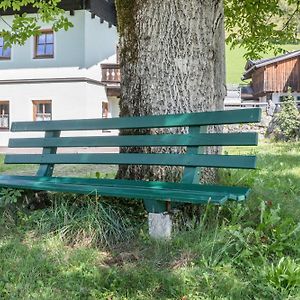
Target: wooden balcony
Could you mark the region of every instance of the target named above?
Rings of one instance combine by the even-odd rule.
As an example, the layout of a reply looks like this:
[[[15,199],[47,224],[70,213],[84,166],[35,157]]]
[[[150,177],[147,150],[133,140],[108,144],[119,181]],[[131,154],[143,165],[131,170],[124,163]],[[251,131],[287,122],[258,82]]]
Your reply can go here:
[[[106,92],[108,97],[120,97],[121,90],[120,86],[121,78],[120,69],[120,65],[115,63],[116,64],[103,64],[101,65],[102,73],[102,78],[101,82],[105,84],[106,86]]]
[[[102,71],[102,82],[108,84],[120,84],[121,78],[120,69],[120,65],[118,64],[103,64],[101,65]]]

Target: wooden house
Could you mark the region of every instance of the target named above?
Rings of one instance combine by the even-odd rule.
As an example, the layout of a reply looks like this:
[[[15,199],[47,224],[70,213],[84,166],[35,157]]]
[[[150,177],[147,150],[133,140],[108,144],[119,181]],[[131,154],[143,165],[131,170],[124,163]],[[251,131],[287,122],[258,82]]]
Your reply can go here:
[[[243,75],[242,80],[246,80],[251,79],[250,85],[245,88],[245,92],[241,97],[245,99],[247,98],[258,99],[263,102],[271,99],[275,104],[281,101],[283,97],[287,95],[288,88],[290,87],[295,98],[298,102],[300,99],[300,50],[296,51],[272,58],[259,60],[255,61],[249,60],[245,67],[245,72]]]

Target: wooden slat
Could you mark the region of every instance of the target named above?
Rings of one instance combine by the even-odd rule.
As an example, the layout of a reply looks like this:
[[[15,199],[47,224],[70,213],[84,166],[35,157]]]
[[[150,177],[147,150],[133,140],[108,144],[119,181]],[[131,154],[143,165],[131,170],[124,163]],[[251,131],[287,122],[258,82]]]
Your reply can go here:
[[[207,112],[186,114],[168,115],[151,116],[123,118],[99,119],[69,120],[61,121],[20,122],[13,123],[11,129],[14,132],[37,131],[54,131],[58,130],[65,131],[92,130],[123,129],[129,129],[134,128],[138,129],[147,128],[161,128],[174,127],[197,126],[228,124],[235,124],[253,122],[259,122],[261,118],[261,108],[254,108],[252,109],[243,109],[224,111]]]
[[[29,155],[23,154],[10,154],[5,156],[5,163],[10,164],[27,164],[25,163],[34,164],[113,164],[120,165],[124,164],[137,165],[151,165],[174,166],[194,166],[228,168],[239,168],[252,169],[256,167],[256,156],[228,155],[206,155],[172,154],[125,154],[49,154],[44,155],[30,154]]]
[[[209,193],[201,191],[190,191],[187,195],[187,191],[182,189],[171,189],[167,188],[161,189],[153,189],[143,186],[124,186],[117,188],[115,186],[103,185],[92,185],[72,184],[68,184],[57,182],[36,181],[35,179],[27,180],[15,178],[13,181],[0,177],[0,186],[3,186],[22,189],[40,190],[60,192],[67,192],[103,196],[117,196],[129,198],[142,199],[146,198],[157,199],[164,201],[174,200],[178,202],[200,204],[209,202],[219,204],[224,203],[228,198],[227,194],[217,193]]]
[[[169,135],[148,135],[126,136],[104,136],[82,137],[40,138],[28,138],[10,139],[9,144],[9,148],[23,148],[46,147],[119,147],[142,146],[196,146],[194,147],[203,146],[230,146],[234,145],[239,146],[246,146],[257,145],[258,141],[258,133],[210,133],[212,134],[202,133],[203,134]]]
[[[57,177],[35,176],[9,175],[1,175],[0,178],[12,181],[16,179],[29,180],[34,180],[40,182],[47,182],[71,184],[95,185],[100,184],[98,185],[123,186],[123,185],[130,186],[145,186],[150,187],[155,189],[166,188],[175,188],[193,190],[224,192],[228,193],[241,194],[245,194],[249,189],[247,188],[231,186],[226,186],[206,185],[179,183],[156,181],[130,180],[122,179],[100,179],[96,178],[66,177]]]
[[[241,201],[245,200],[249,193],[251,189],[243,187],[212,185],[189,184],[154,181],[145,181],[109,179],[82,178],[72,177],[55,177],[33,176],[20,176],[2,175],[0,178],[0,185],[3,180],[13,182],[19,180],[24,180],[28,181],[41,182],[66,184],[100,186],[111,186],[116,188],[129,187],[135,188],[136,187],[144,187],[152,189],[156,189],[161,190],[166,189],[192,191],[199,191],[210,194],[215,193],[226,194],[230,200]]]
[[[154,182],[132,181],[131,184],[123,184],[124,180],[94,180],[95,184],[84,182],[88,179],[76,178],[57,178],[25,176],[0,176],[0,186],[23,189],[40,190],[60,192],[69,192],[83,194],[110,196],[116,196],[139,199],[148,199],[165,201],[169,201],[200,204],[209,202],[217,204],[222,204],[226,201],[231,199],[231,195],[227,190],[231,187],[214,186],[189,185],[159,182],[160,185],[153,186]],[[246,193],[235,195],[235,200],[245,200],[249,189],[244,189]],[[186,188],[192,186],[191,190]],[[237,199],[243,196],[243,199]]]

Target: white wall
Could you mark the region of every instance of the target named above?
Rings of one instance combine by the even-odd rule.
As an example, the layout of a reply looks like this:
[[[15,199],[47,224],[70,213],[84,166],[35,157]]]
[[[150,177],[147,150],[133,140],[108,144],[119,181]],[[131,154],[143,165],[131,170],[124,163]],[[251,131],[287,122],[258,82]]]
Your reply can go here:
[[[109,107],[109,111],[111,115],[111,117],[119,117],[120,111],[119,102],[119,98],[115,97],[109,97],[108,100]]]
[[[55,33],[55,53],[53,59],[34,59],[34,38],[29,39],[24,46],[13,46],[11,60],[5,61],[0,61],[0,100],[10,101],[10,122],[21,121],[33,121],[33,100],[52,100],[52,120],[72,119],[102,118],[102,101],[108,102],[104,85],[83,82],[45,83],[35,83],[19,84],[21,80],[47,79],[86,78],[101,82],[101,71],[100,64],[104,62],[114,62],[117,40],[116,27],[109,28],[107,23],[101,24],[98,17],[92,19],[90,13],[86,11],[76,11],[74,16],[67,16],[75,26],[66,32],[62,31]],[[9,137],[27,136],[23,133],[15,134],[0,130],[0,146],[7,146]],[[114,99],[112,104],[114,116],[118,116],[118,110]],[[7,29],[7,25],[0,18],[0,29]],[[5,21],[11,24],[12,16],[5,16]],[[13,80],[17,82],[6,84],[2,80]],[[50,25],[43,25],[44,30]],[[31,137],[37,134],[30,134]]]
[[[105,88],[102,86],[92,85],[84,82],[82,83],[52,83],[17,85],[7,85],[1,86],[1,100],[4,99],[9,101],[10,114],[10,123],[17,121],[33,121],[33,100],[52,100],[52,119],[55,120],[78,119],[97,118],[101,118],[102,114],[102,102],[106,97]],[[38,136],[39,134],[10,133],[7,131],[0,131],[0,146],[6,146],[8,142],[8,137]]]
[[[71,70],[70,75],[74,75],[74,69],[77,69],[79,73],[83,70],[87,70],[98,63],[107,59],[112,55],[115,54],[117,41],[117,33],[115,27],[109,28],[107,23],[100,24],[99,18],[92,19],[90,13],[86,11],[75,11],[75,15],[71,16],[67,13],[65,13],[74,26],[67,31],[62,30],[55,33],[55,45],[54,58],[44,59],[34,59],[34,37],[30,38],[23,46],[14,45],[12,48],[11,60],[0,62],[0,70],[13,69],[21,69],[68,68]],[[0,18],[0,29],[9,29],[5,22],[12,24],[12,16],[4,16],[2,21]],[[43,30],[51,27],[47,24],[40,24]],[[55,75],[60,77],[60,74]]]

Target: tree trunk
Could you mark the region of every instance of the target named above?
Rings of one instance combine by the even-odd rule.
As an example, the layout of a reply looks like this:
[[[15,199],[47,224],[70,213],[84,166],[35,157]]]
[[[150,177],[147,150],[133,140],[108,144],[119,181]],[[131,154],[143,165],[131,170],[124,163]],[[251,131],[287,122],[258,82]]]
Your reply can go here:
[[[120,106],[121,110],[121,116],[131,116],[154,115],[217,110],[223,109],[223,103],[225,92],[225,50],[223,0],[116,0],[120,35],[122,87]],[[119,169],[118,177],[138,179],[153,178],[174,181],[180,177],[180,170],[167,168],[132,166],[124,166]],[[141,149],[122,149],[123,152],[134,151]],[[159,149],[142,149],[146,152],[153,152]],[[213,179],[213,171],[205,177]],[[219,150],[215,149],[208,149],[209,154]],[[210,128],[210,131],[217,131],[221,128]],[[137,134],[130,132],[123,132],[120,134]],[[153,130],[144,133],[157,133]],[[176,148],[170,151],[177,152]]]

